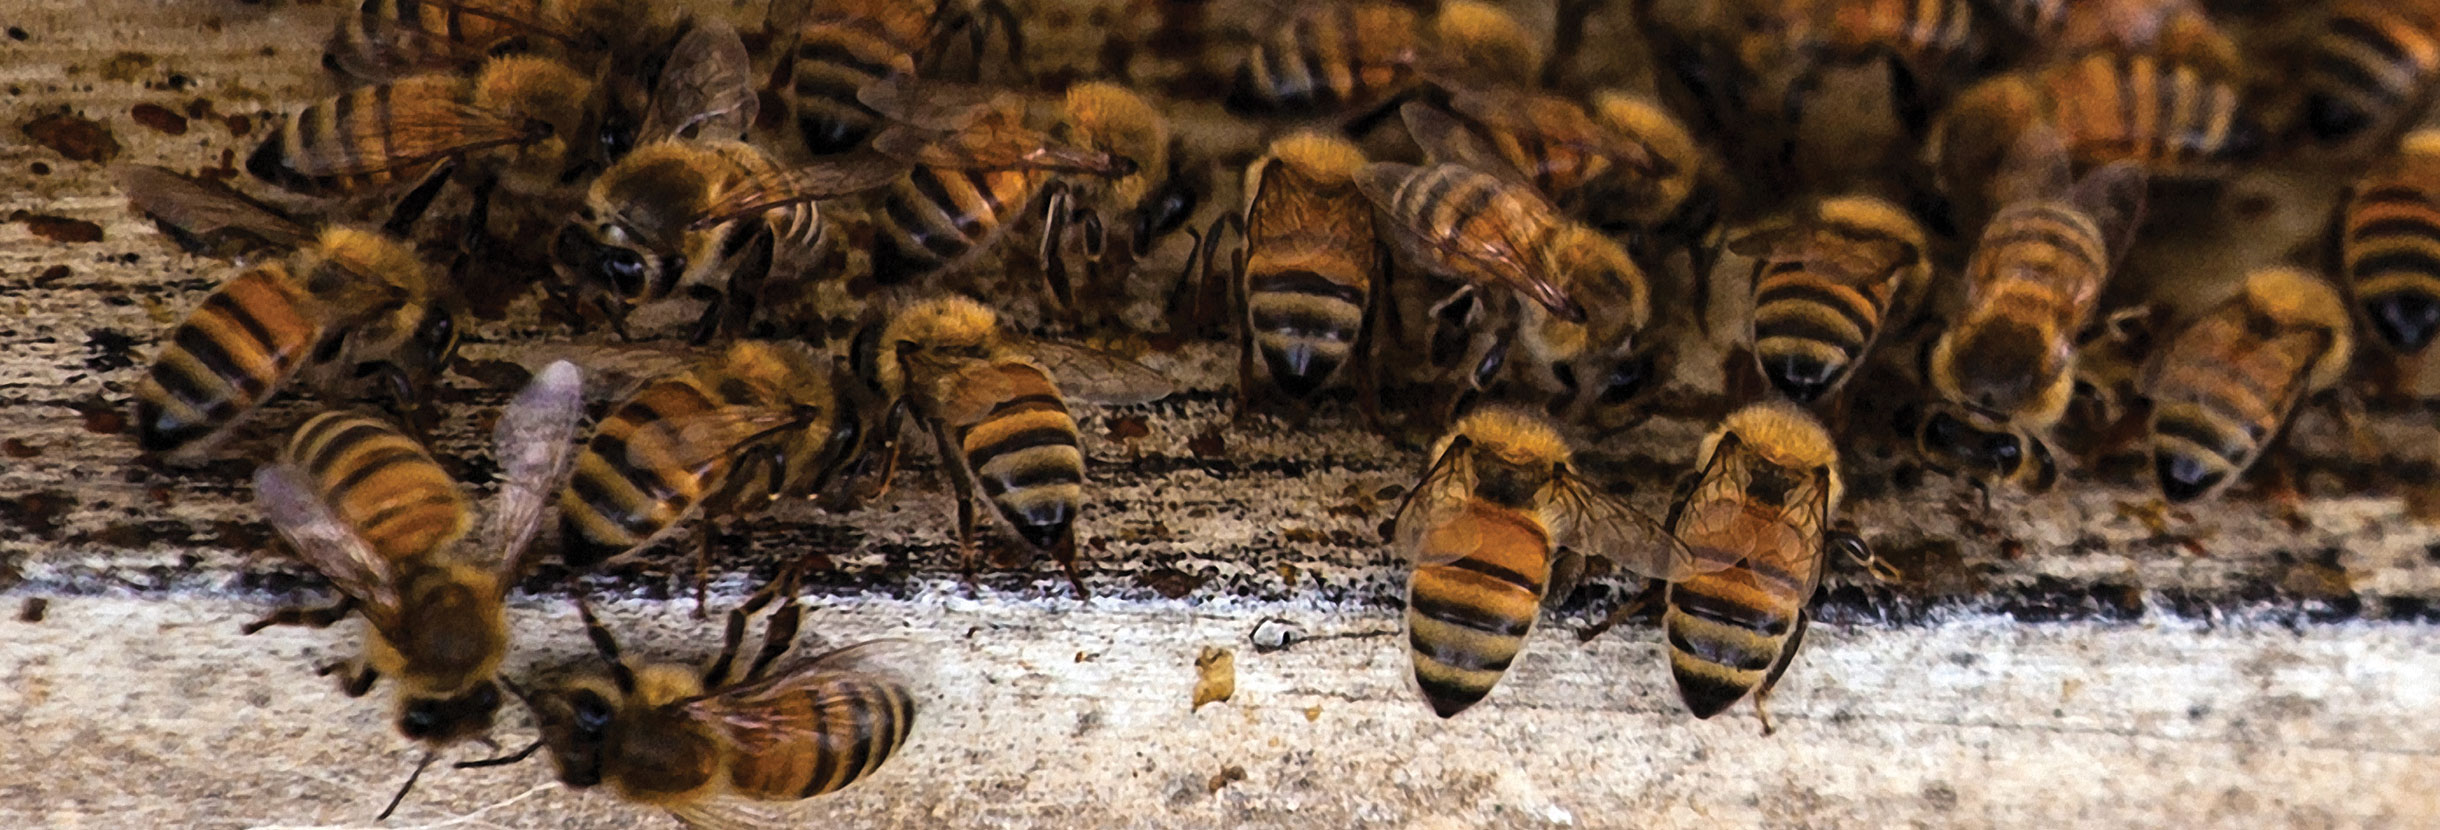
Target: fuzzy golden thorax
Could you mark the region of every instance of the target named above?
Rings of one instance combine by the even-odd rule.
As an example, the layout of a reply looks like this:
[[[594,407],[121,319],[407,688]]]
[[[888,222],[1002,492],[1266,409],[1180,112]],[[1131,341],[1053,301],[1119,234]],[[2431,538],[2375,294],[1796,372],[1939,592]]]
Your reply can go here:
[[[1523,409],[1499,405],[1485,407],[1469,413],[1435,444],[1432,455],[1436,459],[1449,448],[1460,435],[1472,442],[1474,452],[1487,454],[1517,466],[1565,464],[1573,455],[1566,440],[1547,419]]]
[[[1811,414],[1796,404],[1782,400],[1772,400],[1747,406],[1730,414],[1720,425],[1703,439],[1696,457],[1696,469],[1707,467],[1724,436],[1735,434],[1746,449],[1772,464],[1791,470],[1808,471],[1819,468],[1826,471],[1828,504],[1835,507],[1843,498],[1843,480],[1838,468],[1838,452],[1832,436]]]
[[[2298,329],[2328,331],[2332,337],[2331,345],[2310,367],[2306,388],[2313,390],[2331,388],[2340,380],[2352,357],[2354,320],[2344,299],[2334,287],[2321,278],[2296,269],[2275,267],[2257,270],[2248,277],[2242,300],[2255,312],[2281,325]]]
[[[1368,162],[1362,150],[1354,144],[1340,137],[1312,131],[1302,131],[1277,139],[1270,145],[1269,156],[1307,179],[1337,185],[1351,184],[1355,174]]]
[[[1512,15],[1498,6],[1477,0],[1452,0],[1443,4],[1431,24],[1437,60],[1469,76],[1496,83],[1527,85],[1539,78],[1545,57],[1541,39],[1529,31]]]
[[[1591,114],[1595,123],[1621,137],[1642,145],[1666,171],[1648,185],[1648,192],[1627,194],[1641,197],[1643,202],[1630,215],[1644,224],[1656,224],[1676,214],[1692,195],[1701,174],[1702,151],[1687,128],[1664,108],[1650,100],[1623,92],[1607,90],[1596,93]]]
[[[987,305],[963,296],[948,295],[919,302],[903,309],[890,319],[881,333],[871,369],[875,386],[891,397],[905,393],[907,381],[898,358],[902,349],[913,348],[931,354],[962,354],[978,357],[1000,336],[996,311]]]
[[[1841,235],[1858,239],[1888,239],[1897,243],[1903,256],[1912,261],[1900,269],[1900,288],[1895,299],[1899,306],[1912,307],[1928,288],[1931,276],[1928,233],[1910,211],[1886,200],[1869,196],[1854,195],[1827,198],[1818,203],[1815,210],[1817,219]]]
[[[1134,173],[1107,182],[1105,206],[1113,215],[1133,209],[1167,178],[1169,166],[1170,129],[1166,118],[1155,105],[1136,93],[1116,84],[1097,81],[1075,85],[1067,91],[1064,102],[1068,128],[1077,144],[1129,159],[1135,166]]]
[[[598,99],[593,80],[554,59],[530,55],[508,55],[488,61],[475,81],[474,98],[476,106],[549,125],[550,134],[520,151],[539,165],[553,166],[567,162],[571,147],[590,147],[597,119],[594,107]]]

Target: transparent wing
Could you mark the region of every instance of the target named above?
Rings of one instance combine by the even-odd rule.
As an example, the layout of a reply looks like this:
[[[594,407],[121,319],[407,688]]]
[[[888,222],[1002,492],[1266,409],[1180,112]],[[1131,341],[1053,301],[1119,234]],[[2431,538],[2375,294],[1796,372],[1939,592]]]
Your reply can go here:
[[[741,139],[757,119],[759,108],[751,56],[739,35],[728,23],[717,19],[700,19],[674,46],[653,95],[639,135],[648,139],[661,137]]]
[[[1599,491],[1571,474],[1558,479],[1553,497],[1552,526],[1556,543],[1582,554],[1607,558],[1620,567],[1658,580],[1677,581],[1727,565],[1704,561],[1657,520],[1617,496]]]
[[[287,464],[275,463],[259,466],[254,477],[257,501],[273,526],[308,564],[329,579],[336,588],[351,599],[377,630],[388,632],[396,629],[401,601],[393,567],[317,497],[305,473]]]
[[[1022,107],[1022,99],[1011,92],[984,86],[931,81],[902,76],[893,76],[864,85],[857,92],[858,100],[886,118],[905,125],[943,132],[963,130],[984,120],[1001,118]]]
[[[1401,106],[1400,113],[1410,135],[1431,163],[1456,163],[1482,170],[1520,184],[1524,183],[1523,175],[1482,138],[1454,116],[1425,102],[1413,101]]]
[[[791,430],[799,429],[821,417],[821,408],[810,406],[730,406],[684,415],[659,419],[640,427],[626,439],[627,462],[641,469],[682,469],[700,474],[726,464],[746,448]]]
[[[1387,214],[1398,218],[1413,239],[1457,276],[1478,282],[1494,283],[1528,297],[1564,319],[1582,322],[1585,313],[1547,273],[1536,250],[1544,232],[1561,221],[1549,204],[1530,191],[1463,165],[1441,164],[1426,169],[1392,162],[1375,162],[1364,167],[1356,177],[1359,189]],[[1449,190],[1482,188],[1490,192],[1477,211],[1455,212],[1435,222],[1435,206],[1420,206],[1414,214],[1399,208],[1396,194],[1408,182],[1425,175],[1445,175]]]
[[[1463,513],[1471,502],[1476,476],[1472,466],[1469,440],[1461,436],[1454,439],[1426,471],[1392,517],[1392,540],[1400,552],[1418,566],[1444,563],[1457,557],[1433,555],[1429,560],[1422,544],[1425,534]],[[1453,546],[1451,552],[1463,550]]]
[[[1794,559],[1817,554],[1828,493],[1819,476],[1786,492],[1784,506],[1773,518],[1761,518],[1749,509],[1748,489],[1756,477],[1755,466],[1765,463],[1733,434],[1724,437],[1678,513],[1677,536],[1689,544],[1698,573],[1723,569],[1751,560],[1769,560],[1793,573],[1801,572]]]
[[[810,826],[803,816],[814,802],[809,799],[786,801],[759,801],[729,794],[717,794],[666,807],[671,816],[693,830],[772,830]]]
[[[363,117],[335,119],[338,135],[308,147],[289,146],[288,162],[297,172],[310,176],[358,175],[402,169],[485,148],[533,142],[547,133],[546,125],[478,107],[466,101],[465,81],[455,76],[420,76],[391,83],[387,91],[392,118]],[[337,106],[335,97],[313,106]]]
[[[1147,403],[1165,398],[1176,390],[1174,385],[1166,376],[1118,354],[1081,346],[1028,338],[1019,342],[1018,349],[1049,374],[1064,395],[1083,402],[1111,406],[1120,406]]]
[[[421,71],[435,71],[474,66],[484,60],[493,41],[522,36],[542,37],[567,45],[572,39],[533,18],[536,3],[525,0],[421,0],[397,16],[383,16],[368,10],[361,16],[369,23],[333,40],[329,54],[335,66],[348,75],[377,83]],[[459,38],[422,28],[425,19],[461,20]],[[497,36],[480,43],[467,38],[462,32],[467,26],[493,30]],[[371,7],[375,0],[364,0],[353,5]]]
[[[866,739],[859,729],[842,727],[841,716],[867,711],[873,706],[901,703],[911,708],[931,670],[927,659],[914,640],[884,639],[853,645],[784,667],[759,680],[714,691],[682,704],[685,714],[694,721],[712,726],[727,741],[749,749],[812,732],[821,734],[833,748],[845,749]],[[845,723],[860,727],[873,719],[855,716]]]
[[[2059,197],[2068,190],[2073,180],[2072,157],[2064,138],[2054,124],[2036,122],[2023,130],[2004,158],[1991,192],[2000,204]]]
[[[183,233],[200,238],[211,238],[233,233],[249,234],[269,244],[290,248],[301,247],[313,240],[313,231],[282,212],[221,183],[184,175],[156,165],[126,164],[113,168],[116,180],[134,208]]]
[[[2068,191],[2067,200],[2093,218],[2100,230],[2114,263],[2122,259],[2130,247],[2135,230],[2142,222],[2148,177],[2143,167],[2135,162],[2121,161],[2106,165],[2087,174]]]
[[[568,361],[555,361],[534,378],[505,409],[494,430],[494,454],[502,472],[502,484],[486,541],[498,555],[497,568],[509,577],[500,581],[504,591],[526,569],[525,555],[573,455],[577,428],[582,418],[583,371]]]
[[[1581,157],[1593,158],[1657,173],[1662,165],[1642,143],[1625,140],[1594,122],[1581,105],[1565,99],[1544,95],[1524,95],[1486,91],[1462,91],[1451,98],[1450,108],[1464,117],[1515,135],[1526,136],[1544,145],[1543,156],[1560,156],[1559,150]]]
[[[1030,169],[1111,177],[1123,176],[1134,172],[1133,162],[1114,154],[1067,145],[1042,132],[1015,124],[996,122],[980,122],[955,131],[938,131],[893,124],[872,139],[872,148],[879,153],[911,164],[952,169]]]
[[[712,204],[704,217],[695,221],[692,226],[698,230],[795,204],[853,194],[884,186],[905,174],[907,165],[899,160],[875,153],[859,152],[829,158],[807,165],[756,177],[744,186],[730,189]]]

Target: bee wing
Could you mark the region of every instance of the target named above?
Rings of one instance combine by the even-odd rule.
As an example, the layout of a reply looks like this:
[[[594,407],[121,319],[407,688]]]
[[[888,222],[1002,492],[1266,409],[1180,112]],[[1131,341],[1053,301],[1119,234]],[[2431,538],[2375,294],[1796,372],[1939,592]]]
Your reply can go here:
[[[1755,456],[1734,432],[1723,437],[1682,502],[1677,517],[1679,539],[1739,539],[1736,549],[1704,545],[1690,546],[1695,574],[1729,568],[1756,555],[1803,549],[1807,539],[1817,539],[1828,492],[1816,482],[1796,491],[1771,527],[1756,529],[1749,514],[1743,508],[1747,487],[1754,477]]]
[[[857,92],[857,100],[893,122],[934,131],[951,132],[964,129],[992,116],[1009,111],[1022,104],[1012,93],[984,86],[924,80],[910,77],[889,77],[863,85]]]
[[[2148,176],[2141,165],[2133,162],[2121,161],[2106,165],[2087,174],[2068,191],[2067,200],[2094,219],[2108,248],[2113,264],[2123,258],[2129,247],[2135,230],[2142,220]]]
[[[805,816],[816,802],[812,799],[783,802],[761,801],[730,794],[716,794],[672,805],[667,808],[671,816],[692,830],[776,830],[786,828],[812,826]]]
[[[1410,135],[1431,163],[1457,163],[1478,169],[1520,184],[1525,183],[1523,175],[1482,138],[1460,119],[1426,102],[1412,100],[1401,107],[1400,113]]]
[[[1801,257],[1811,238],[1810,229],[1799,224],[1751,231],[1728,240],[1725,249],[1738,256],[1761,260],[1784,261]]]
[[[1125,406],[1152,402],[1166,397],[1175,391],[1174,384],[1165,376],[1128,358],[1107,351],[1044,340],[1023,339],[1016,348],[1050,374],[1062,393],[1077,400],[1104,406]]]
[[[1530,95],[1468,90],[1452,96],[1450,108],[1467,118],[1515,134],[1529,136],[1546,145],[1656,173],[1664,167],[1644,144],[1626,139],[1596,124],[1579,104],[1544,95]]]
[[[2066,192],[2073,181],[2072,158],[2065,140],[2054,125],[2037,121],[2022,131],[2003,159],[1991,191],[2000,204],[2056,197]]]
[[[854,711],[868,701],[870,692],[876,685],[893,691],[900,697],[913,699],[931,669],[913,640],[885,639],[856,644],[786,666],[761,679],[713,691],[680,704],[689,719],[712,726],[727,742],[751,748],[808,733],[823,735],[831,751],[847,750],[863,739],[858,730],[830,721],[841,712]]]
[[[1536,248],[1539,228],[1559,221],[1547,204],[1531,191],[1503,183],[1478,213],[1452,217],[1448,228],[1418,227],[1396,208],[1397,194],[1404,184],[1428,170],[1393,162],[1375,162],[1362,167],[1356,178],[1359,189],[1388,215],[1400,217],[1407,227],[1407,235],[1436,257],[1470,263],[1500,284],[1537,302],[1564,319],[1577,323],[1586,319],[1583,309],[1543,272]],[[1479,223],[1485,233],[1458,233],[1457,223]],[[1473,175],[1497,179],[1462,165],[1441,164],[1431,169],[1456,168]]]
[[[784,431],[804,425],[820,411],[816,407],[730,406],[689,414],[663,418],[638,427],[626,440],[627,462],[641,469],[675,468],[700,473],[728,463],[743,449]]]
[[[1467,508],[1476,479],[1470,459],[1471,440],[1460,435],[1437,457],[1391,517],[1391,539],[1400,552],[1418,565],[1440,564],[1453,560],[1454,556],[1428,556],[1421,543],[1425,533],[1445,523]]]
[[[727,139],[743,137],[760,113],[750,54],[738,33],[725,21],[704,18],[695,24],[674,46],[654,91],[639,135],[647,138],[704,136]]]
[[[404,23],[393,17],[354,30],[347,36],[333,38],[329,56],[336,67],[352,77],[371,82],[387,81],[420,71],[439,71],[473,66],[485,60],[488,44],[462,42],[421,27],[421,19],[475,18],[494,22],[522,35],[546,38],[568,45],[573,39],[530,16],[537,4],[527,0],[422,0],[411,13],[401,8],[402,16],[412,17],[417,23]]]
[[[1607,558],[1620,567],[1659,580],[1680,581],[1703,572],[1725,568],[1729,563],[1714,563],[1701,558],[1657,520],[1616,495],[1598,491],[1588,483],[1570,474],[1558,479],[1553,497],[1552,526],[1555,542],[1585,555]]]
[[[494,455],[502,471],[502,483],[486,540],[500,558],[496,567],[510,578],[500,580],[504,591],[526,568],[525,554],[538,528],[546,505],[552,500],[573,453],[576,430],[583,414],[582,400],[583,372],[571,362],[557,361],[549,365],[522,390],[502,414],[494,430]]]
[[[888,185],[906,172],[906,164],[868,151],[829,158],[769,175],[757,177],[746,185],[725,191],[691,227],[699,230],[791,205],[852,194]]]
[[[126,164],[114,167],[114,175],[133,208],[181,232],[198,237],[213,237],[232,232],[250,234],[279,247],[301,247],[313,240],[314,232],[286,214],[221,183],[185,175],[154,165]]]
[[[308,564],[327,578],[342,593],[353,600],[376,630],[395,631],[401,602],[393,566],[315,495],[305,473],[283,462],[259,466],[254,476],[257,500],[272,525]]]
[[[542,138],[547,126],[473,105],[465,99],[464,81],[454,76],[420,76],[390,83],[388,97],[392,118],[367,117],[334,119],[341,134],[308,147],[291,146],[287,162],[299,173],[309,176],[345,176],[398,170],[489,147],[528,143]],[[380,152],[360,152],[360,148],[381,148]]]
[[[1109,177],[1124,176],[1134,171],[1134,162],[1114,154],[1069,145],[1039,131],[1006,122],[983,121],[952,131],[929,130],[894,124],[871,139],[874,151],[911,164],[952,169],[1031,169]]]

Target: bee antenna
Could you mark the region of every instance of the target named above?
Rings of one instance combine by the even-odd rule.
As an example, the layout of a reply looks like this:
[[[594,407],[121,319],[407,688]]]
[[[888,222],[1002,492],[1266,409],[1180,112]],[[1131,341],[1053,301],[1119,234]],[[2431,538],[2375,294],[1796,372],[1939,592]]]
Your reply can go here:
[[[545,740],[539,739],[515,753],[510,755],[455,763],[453,769],[466,769],[510,765],[521,762],[530,757],[545,745]]]
[[[376,821],[385,821],[391,816],[436,757],[437,750],[427,749],[409,777],[403,784],[385,808],[376,817]]]

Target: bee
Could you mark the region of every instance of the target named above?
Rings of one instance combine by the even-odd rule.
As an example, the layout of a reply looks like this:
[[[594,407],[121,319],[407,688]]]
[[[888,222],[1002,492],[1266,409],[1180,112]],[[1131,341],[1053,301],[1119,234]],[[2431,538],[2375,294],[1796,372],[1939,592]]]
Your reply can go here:
[[[1077,84],[1066,91],[1056,135],[1068,145],[1128,161],[1133,171],[1112,177],[1070,176],[1052,184],[1044,213],[1054,221],[1045,231],[1046,270],[1063,271],[1064,256],[1052,256],[1069,246],[1068,227],[1076,230],[1075,245],[1092,271],[1092,285],[1111,286],[1114,274],[1123,276],[1163,238],[1182,227],[1199,205],[1200,192],[1183,174],[1179,140],[1172,136],[1167,118],[1153,103],[1121,85],[1099,81]]]
[[[1709,203],[1701,198],[1702,157],[1690,131],[1666,110],[1648,99],[1607,89],[1596,94],[1589,108],[1555,95],[1458,90],[1450,96],[1445,109],[1416,100],[1401,108],[1408,130],[1434,162],[1457,163],[1527,184],[1565,213],[1601,228],[1640,231],[1674,228],[1696,230]]]
[[[1944,105],[1949,85],[1979,62],[1986,47],[1974,0],[1766,0],[1762,29],[1793,53],[1775,58],[1789,60],[1797,68],[1782,97],[1780,117],[1789,141],[1782,154],[1793,154],[1795,138],[1828,70],[1880,62],[1888,69],[1896,118],[1909,135],[1921,138]],[[1760,54],[1749,54],[1747,61],[1765,60]]]
[[[1031,553],[1048,553],[1061,565],[1080,597],[1087,594],[1076,565],[1076,521],[1081,512],[1085,479],[1084,458],[1075,420],[1067,408],[1068,396],[1100,405],[1133,405],[1165,398],[1173,388],[1164,376],[1120,356],[1087,348],[1029,338],[1004,331],[992,308],[962,296],[946,296],[916,303],[859,333],[853,362],[889,405],[888,423],[881,435],[896,436],[901,415],[909,410],[930,431],[957,498],[962,569],[971,574],[975,566],[976,499],[986,500]],[[886,450],[885,483],[899,448],[893,441]]]
[[[337,396],[365,378],[379,382],[402,410],[413,416],[426,386],[454,352],[460,327],[455,306],[435,270],[399,237],[428,206],[430,190],[422,188],[403,199],[382,231],[333,226],[317,231],[229,189],[156,167],[134,166],[119,169],[120,184],[133,203],[182,238],[192,240],[241,234],[269,241],[290,252],[239,271],[222,284],[173,329],[136,389],[133,414],[141,447],[177,460],[201,455],[239,421],[298,377],[326,396]]]
[[[509,404],[494,431],[494,453],[503,470],[503,486],[479,554],[460,544],[472,525],[466,500],[458,485],[417,441],[381,419],[342,412],[324,413],[297,429],[276,463],[258,468],[254,486],[270,522],[307,563],[330,580],[342,598],[326,608],[286,608],[243,627],[247,635],[274,625],[329,626],[354,612],[368,622],[364,652],[354,664],[325,667],[323,674],[339,672],[350,697],[365,694],[383,676],[393,679],[399,732],[429,748],[417,776],[439,748],[486,734],[501,699],[496,679],[509,639],[504,600],[529,563],[526,553],[565,462],[581,408],[582,372],[564,360],[545,369]],[[393,810],[416,780],[412,776],[389,806]]]
[[[2315,41],[2303,77],[2305,93],[2303,125],[2309,134],[2325,142],[2341,143],[2371,135],[2393,136],[2412,127],[2430,105],[2435,77],[2440,77],[2440,4],[2425,0],[2380,3],[2374,0],[2347,0],[2334,4],[2329,19]]]
[[[692,516],[704,516],[702,557],[709,564],[713,521],[763,509],[770,501],[785,496],[812,497],[827,491],[848,463],[862,453],[877,412],[857,382],[799,348],[757,341],[738,341],[718,355],[681,372],[650,380],[609,410],[578,454],[566,486],[558,495],[565,558],[574,567],[585,567],[649,546]]]
[[[1690,551],[1692,576],[1670,581],[1663,618],[1669,664],[1685,705],[1699,718],[1708,719],[1750,696],[1767,735],[1773,728],[1764,703],[1791,663],[1809,624],[1804,610],[1818,588],[1828,550],[1835,549],[1860,560],[1870,557],[1860,538],[1831,524],[1843,494],[1837,451],[1829,432],[1801,408],[1789,402],[1767,402],[1734,411],[1702,441],[1696,457],[1697,473],[1682,483],[1667,521],[1670,533]]]
[[[1657,523],[1621,499],[1599,490],[1574,470],[1570,445],[1547,420],[1522,410],[1493,405],[1468,414],[1437,442],[1426,471],[1391,520],[1391,539],[1413,562],[1405,623],[1415,679],[1436,715],[1450,718],[1486,697],[1521,651],[1543,604],[1556,605],[1570,595],[1588,557],[1603,557],[1628,570],[1663,579],[1689,578],[1697,567],[1687,547],[1673,543]]]
[[[1355,184],[1355,177],[1367,162],[1361,150],[1349,141],[1316,132],[1298,132],[1275,141],[1245,173],[1243,210],[1213,220],[1195,254],[1206,270],[1204,282],[1209,283],[1215,250],[1226,228],[1234,227],[1245,239],[1227,283],[1237,310],[1239,405],[1242,410],[1255,390],[1255,356],[1259,354],[1272,384],[1296,399],[1308,398],[1347,365],[1365,390],[1367,406],[1373,405],[1374,370],[1370,342],[1390,259],[1374,225],[1374,211]]]
[[[738,828],[795,826],[788,813],[808,800],[867,779],[906,746],[919,711],[914,674],[904,641],[871,641],[775,668],[793,647],[801,614],[792,570],[732,613],[721,653],[704,669],[673,663],[647,663],[625,657],[614,636],[579,597],[580,616],[606,667],[530,693],[509,687],[534,714],[540,738],[533,746],[507,757],[459,763],[459,768],[511,764],[547,748],[559,782],[575,790],[607,785],[623,801],[664,810],[690,827]],[[748,665],[737,660],[748,618],[782,594],[786,601],[766,622],[760,651]]]
[[[875,150],[913,168],[873,196],[870,211],[878,232],[870,256],[875,281],[893,286],[960,268],[990,249],[1014,222],[1038,211],[1044,230],[1039,249],[1050,291],[1063,307],[1073,307],[1073,295],[1056,255],[1073,205],[1072,176],[1126,180],[1144,173],[1136,160],[1093,147],[1080,146],[1026,125],[1027,103],[1020,94],[991,89],[907,80],[867,86],[859,99],[896,123],[872,140]],[[1159,139],[1137,150],[1165,150],[1165,128],[1153,113],[1130,127],[1112,119],[1112,128],[1138,129],[1137,137]],[[1122,99],[1141,104],[1130,92],[1107,90],[1072,96],[1064,104],[1094,105]],[[1067,112],[1070,123],[1102,123],[1117,116],[1114,109]],[[1097,130],[1070,130],[1083,139],[1107,141],[1117,137]]]
[[[2410,354],[2422,351],[2440,330],[2440,241],[2440,178],[2440,130],[2409,133],[2397,155],[2354,184],[2332,219],[2330,252],[2334,255],[2333,272],[2343,274],[2353,285],[2353,294],[2372,330],[2397,351]]]
[[[796,21],[793,46],[785,50],[785,103],[803,144],[814,156],[852,152],[886,125],[880,113],[858,101],[857,92],[865,86],[899,78],[931,75],[918,65],[935,56],[933,47],[960,31],[969,34],[978,57],[995,31],[1005,38],[1009,65],[1023,65],[1022,29],[1006,4],[985,1],[964,9],[962,0],[860,0],[822,4],[822,8],[774,15],[777,20]]]
[[[1432,310],[1437,323],[1430,354],[1435,366],[1456,365],[1463,383],[1452,411],[1463,406],[1469,390],[1483,389],[1505,364],[1510,345],[1521,342],[1560,393],[1553,406],[1580,415],[1596,404],[1617,404],[1633,397],[1652,375],[1651,354],[1633,339],[1650,320],[1651,303],[1648,279],[1620,245],[1591,228],[1558,216],[1554,207],[1526,187],[1462,165],[1444,163],[1425,168],[1377,161],[1359,172],[1358,185],[1400,231],[1394,237],[1407,243],[1429,269],[1459,278],[1463,285]],[[1483,295],[1492,286],[1509,290]]]
[[[1976,183],[1987,180],[2021,138],[2038,126],[2060,135],[2078,170],[2090,170],[2118,160],[2138,163],[2155,179],[2209,180],[2260,154],[2268,136],[2233,74],[2202,63],[2172,59],[2157,54],[2096,51],[2071,59],[1993,78],[1968,89],[1946,113],[1935,142],[1944,185],[1971,205]]]
[[[721,333],[744,335],[771,278],[794,279],[808,272],[828,244],[829,224],[814,199],[869,189],[895,176],[894,168],[844,161],[792,169],[752,145],[740,141],[664,139],[646,144],[609,167],[588,186],[583,205],[560,227],[551,244],[551,259],[562,280],[593,296],[615,330],[627,335],[627,317],[636,308],[680,296],[706,303],[691,336],[698,345]]]
[[[2174,503],[2210,497],[2235,481],[2282,431],[2297,406],[2307,395],[2336,386],[2353,356],[2353,321],[2339,292],[2321,278],[2288,268],[2266,268],[2248,275],[2241,293],[2209,309],[2170,340],[2146,373],[2143,393],[2153,404],[2150,427],[2152,453],[2161,492]]]
[[[355,13],[341,15],[325,49],[324,67],[372,84],[425,72],[470,68],[498,54],[531,53],[577,56],[639,55],[672,24],[647,0],[357,0]],[[620,69],[633,64],[613,62]]]
[[[443,72],[417,75],[377,85],[356,88],[290,113],[245,162],[248,172],[263,181],[301,194],[330,195],[367,191],[421,178],[452,157],[498,155],[506,158],[484,159],[486,166],[527,170],[554,180],[572,159],[568,141],[586,134],[601,116],[591,105],[594,80],[549,58],[518,55],[492,59],[471,75]]]
[[[1239,65],[1226,106],[1238,114],[1308,116],[1350,112],[1349,131],[1360,134],[1374,120],[1417,91],[1424,81],[1516,86],[1530,85],[1541,74],[1546,57],[1540,41],[1504,10],[1486,3],[1458,0],[1441,4],[1428,26],[1411,8],[1394,3],[1353,0],[1301,6],[1289,17],[1259,36]]]
[[[1931,279],[1927,233],[1906,209],[1871,196],[1843,196],[1822,199],[1794,226],[1748,235],[1730,243],[1730,251],[1755,258],[1749,343],[1761,372],[1781,393],[1802,404],[1822,399],[1845,382],[1868,354],[1888,322],[1919,307]]]
[[[1998,187],[2007,200],[1985,229],[1965,271],[1966,297],[1962,312],[1925,351],[1925,375],[1939,400],[1916,428],[1916,446],[1937,464],[1973,472],[1979,479],[2011,481],[2040,490],[2056,478],[2045,436],[2067,411],[2077,385],[2075,338],[2091,323],[2101,293],[2141,216],[2145,180],[2142,168],[2130,162],[2112,163],[2069,185],[2069,160],[2056,135],[2038,129],[2023,139]]]

